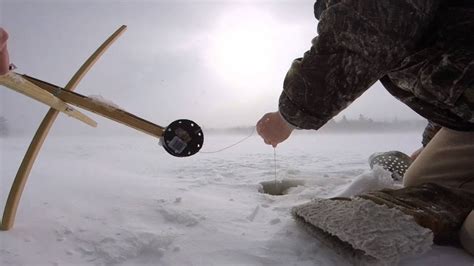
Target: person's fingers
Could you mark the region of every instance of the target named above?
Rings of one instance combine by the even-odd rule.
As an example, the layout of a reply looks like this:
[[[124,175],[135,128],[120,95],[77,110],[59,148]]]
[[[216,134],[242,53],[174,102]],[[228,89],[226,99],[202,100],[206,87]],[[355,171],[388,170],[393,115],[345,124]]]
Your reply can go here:
[[[262,116],[262,117],[257,123],[256,127],[257,133],[261,136],[264,141],[265,144],[274,146],[275,148],[281,141],[281,137],[279,136],[280,126],[278,122],[278,117],[274,116],[279,114],[275,112],[273,113],[268,113]]]
[[[264,126],[261,126],[257,128],[257,133],[263,138],[265,138],[266,132],[266,130]]]
[[[259,133],[259,135],[262,135],[265,129],[265,115],[257,122],[256,129],[257,129],[257,133]]]
[[[257,132],[260,136],[261,134],[262,128],[260,124],[258,123],[257,122],[256,129]]]
[[[0,27],[0,75],[3,75],[9,72],[9,57],[7,49],[7,46],[8,34],[4,29]]]
[[[8,38],[9,37],[7,32],[2,28],[0,26],[0,51],[4,49],[6,45]]]
[[[0,75],[3,75],[9,72],[9,57],[8,52],[5,45],[5,47],[4,48],[0,50]]]

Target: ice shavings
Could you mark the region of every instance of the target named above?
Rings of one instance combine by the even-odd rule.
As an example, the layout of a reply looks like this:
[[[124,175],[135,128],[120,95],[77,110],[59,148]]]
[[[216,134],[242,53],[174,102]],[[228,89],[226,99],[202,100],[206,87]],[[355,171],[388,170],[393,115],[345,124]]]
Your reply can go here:
[[[358,176],[341,192],[336,196],[343,197],[350,197],[367,192],[372,191],[378,190],[386,188],[401,188],[402,184],[393,180],[392,173],[386,170],[382,167],[376,164],[372,170],[368,170],[362,174]]]

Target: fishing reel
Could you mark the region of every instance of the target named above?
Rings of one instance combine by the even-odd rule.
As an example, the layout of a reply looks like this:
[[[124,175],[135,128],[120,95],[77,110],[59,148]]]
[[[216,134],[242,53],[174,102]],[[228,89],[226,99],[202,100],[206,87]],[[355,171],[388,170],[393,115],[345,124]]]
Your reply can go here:
[[[181,119],[173,122],[164,129],[163,135],[160,140],[165,150],[170,154],[176,157],[187,157],[191,156],[195,154],[202,148],[204,140],[204,136],[201,127],[194,122],[190,120],[185,119]]]

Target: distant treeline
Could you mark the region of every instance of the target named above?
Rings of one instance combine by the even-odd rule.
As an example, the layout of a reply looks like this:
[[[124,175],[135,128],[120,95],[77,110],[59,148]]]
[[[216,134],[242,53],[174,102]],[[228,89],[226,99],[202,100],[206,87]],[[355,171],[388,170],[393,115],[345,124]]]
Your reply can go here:
[[[332,119],[329,121],[321,128],[316,132],[325,133],[346,133],[369,132],[402,132],[413,131],[422,132],[427,124],[427,120],[402,120],[394,119],[390,121],[375,121],[360,114],[359,118],[354,120],[348,119],[344,116],[338,121]],[[238,126],[240,127],[220,128],[204,128],[205,131],[211,133],[226,133],[245,134],[249,134],[254,130],[255,126]],[[298,131],[298,133],[311,133],[316,131],[309,130],[307,131]]]
[[[338,121],[333,119],[329,121],[326,125],[321,128],[320,131],[325,132],[393,132],[416,131],[421,131],[425,128],[427,124],[427,120],[402,120],[394,119],[390,121],[375,121],[362,115],[360,115],[358,119],[352,120],[348,119],[344,116]]]

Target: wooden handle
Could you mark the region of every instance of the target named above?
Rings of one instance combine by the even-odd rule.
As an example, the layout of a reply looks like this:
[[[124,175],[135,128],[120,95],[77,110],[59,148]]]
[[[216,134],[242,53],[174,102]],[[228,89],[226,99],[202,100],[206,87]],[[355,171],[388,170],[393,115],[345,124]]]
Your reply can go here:
[[[14,72],[10,72],[0,77],[0,84],[4,86],[36,100],[53,108],[59,111],[64,113],[69,116],[77,119],[93,127],[97,127],[97,123],[95,121],[79,111],[68,105],[64,102],[50,93],[40,88],[36,85]]]
[[[164,130],[164,128],[151,122],[116,107],[80,94],[63,89],[57,86],[26,75],[22,75],[26,80],[30,81],[47,92],[53,94],[61,100],[67,103],[92,112],[115,121],[155,137],[162,137]]]

